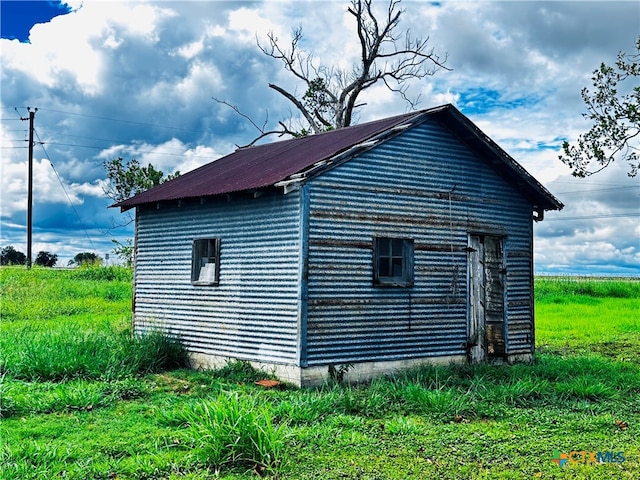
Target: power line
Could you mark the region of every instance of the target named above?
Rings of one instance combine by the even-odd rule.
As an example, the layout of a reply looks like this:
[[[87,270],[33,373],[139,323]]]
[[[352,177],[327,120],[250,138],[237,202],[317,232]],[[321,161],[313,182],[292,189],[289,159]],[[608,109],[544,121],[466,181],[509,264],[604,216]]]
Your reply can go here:
[[[130,120],[112,118],[108,117],[84,114],[72,112],[68,112],[52,109],[42,108],[42,110],[69,115],[79,116],[88,118],[92,118],[122,123],[168,129],[193,133],[210,134],[221,136],[229,136],[226,134],[221,134],[210,131],[194,130],[159,124],[155,124]]]
[[[121,143],[114,145],[113,144],[104,146],[88,145],[70,143],[54,142],[40,142],[47,145],[72,147],[77,148],[85,148],[97,150],[104,150],[116,147],[120,150],[136,150],[134,155],[143,154],[150,154],[170,156],[185,156],[187,150],[192,150],[192,147],[169,149],[163,147],[159,150],[166,150],[161,152],[157,149],[136,149],[136,145],[129,145]],[[188,158],[200,158],[212,160],[217,160],[221,156],[203,155],[198,155],[190,154]],[[25,147],[0,147],[1,148],[27,148]],[[25,140],[11,140],[10,141],[21,142]],[[95,140],[110,141],[105,139],[97,139]],[[85,138],[92,138],[90,137],[82,137]]]
[[[184,132],[218,136],[228,138],[244,138],[245,136],[241,134],[220,133],[210,130],[198,130],[188,129],[172,126],[124,119],[102,116],[85,114],[74,112],[68,112],[55,109],[41,108],[41,110],[75,116],[111,121],[121,123],[144,126],[168,129]]]
[[[44,142],[41,142],[38,132],[34,130],[39,143],[55,174],[69,203],[70,206],[74,212],[82,228],[94,251],[98,251],[89,235],[87,230],[77,210],[73,204],[60,176],[57,171],[48,153],[44,147]]]
[[[40,129],[41,132],[46,133],[50,133],[57,136],[61,136],[86,139],[101,141],[113,143],[125,143],[129,140],[122,140],[108,139],[93,137],[78,135],[67,134],[58,132],[51,131],[46,129]]]
[[[230,138],[237,138],[243,136],[224,133],[218,133],[208,130],[207,131],[186,129],[173,126],[128,120],[96,115],[92,115],[46,108],[40,108],[40,110],[59,113],[69,115],[110,121],[135,125],[168,129],[185,132],[201,134],[208,134]],[[130,141],[124,140],[103,139],[94,137],[66,134],[55,132],[54,135],[59,136],[65,136],[89,139],[94,140],[108,142],[110,145],[101,146],[61,142],[47,142],[47,145],[51,145],[76,148],[85,148],[97,150],[109,149],[114,147],[113,143],[122,144],[117,146],[126,149],[136,149],[135,143],[133,146]],[[145,150],[138,150],[134,154],[152,154],[170,156],[185,156],[185,150],[181,149],[175,149],[175,154],[165,148],[163,152],[155,149]],[[189,158],[200,158],[213,161],[219,158],[219,155],[195,155],[191,154]],[[17,106],[13,109],[19,114]],[[44,130],[40,129],[41,133]]]
[[[588,178],[587,179],[573,180],[555,180],[551,183],[556,184],[568,184],[574,186],[578,184],[587,186],[594,185],[617,186],[626,186],[627,184],[614,183],[610,182],[599,182],[593,181]]]
[[[77,138],[107,142],[110,144],[108,147],[101,147],[89,145],[74,144],[53,142],[45,142],[49,145],[69,146],[89,148],[105,148],[112,147],[114,143],[121,145],[127,148],[135,148],[136,144],[135,143],[131,144],[130,140],[123,140],[109,139],[93,137],[78,135],[67,134],[40,129],[40,132],[48,132],[53,135]],[[174,150],[179,154],[184,154],[184,149],[176,149]],[[150,153],[148,152],[142,152],[145,153]],[[165,149],[167,147],[162,147]]]
[[[54,135],[108,142],[108,145],[103,146],[79,144],[75,143],[67,143],[51,141],[52,142],[44,142],[48,145],[62,146],[80,148],[86,148],[98,150],[102,150],[117,147],[124,149],[136,149],[138,145],[132,144],[127,140],[122,140],[108,139],[93,137],[60,133],[47,130],[40,129],[40,132],[48,132]],[[172,156],[184,156],[186,150],[191,149],[191,147],[171,149],[163,146],[160,150],[166,151],[159,151],[156,149],[137,150],[135,154],[152,154]],[[189,155],[190,158],[201,158],[215,160],[220,156],[202,155]],[[11,141],[23,141],[17,139]]]
[[[576,216],[572,217],[550,218],[545,218],[545,221],[560,221],[577,220],[590,219],[613,218],[638,217],[640,213],[636,212],[624,212],[622,213],[603,214],[597,215]]]
[[[612,188],[592,189],[588,189],[575,191],[563,192],[556,192],[557,195],[565,195],[584,194],[588,194],[594,192],[617,191],[623,190],[634,189],[640,190],[640,186],[621,186],[619,187]]]
[[[176,149],[174,153],[170,152],[164,152],[153,149],[148,150],[137,150],[135,154],[151,154],[171,156],[185,156],[185,149]],[[106,146],[85,145],[54,142],[46,142],[47,145],[64,146],[82,148],[86,148],[98,150],[103,150],[114,147],[114,145]],[[207,155],[189,155],[190,158],[201,158],[215,160],[219,158],[219,156],[214,157]],[[135,149],[135,145],[117,145],[123,149]]]
[[[47,145],[63,146],[67,146],[81,148],[88,148],[102,150],[113,147],[115,145],[105,146],[86,145],[54,142],[46,142]],[[154,150],[150,150],[146,151],[141,151],[138,153],[153,153],[157,151]],[[176,150],[175,155],[179,155],[185,152],[182,150]],[[133,146],[127,145],[122,145],[123,148],[130,148]],[[167,155],[172,155],[172,153],[163,153]],[[162,154],[161,152],[157,152],[158,153]],[[133,147],[135,148],[135,144]]]

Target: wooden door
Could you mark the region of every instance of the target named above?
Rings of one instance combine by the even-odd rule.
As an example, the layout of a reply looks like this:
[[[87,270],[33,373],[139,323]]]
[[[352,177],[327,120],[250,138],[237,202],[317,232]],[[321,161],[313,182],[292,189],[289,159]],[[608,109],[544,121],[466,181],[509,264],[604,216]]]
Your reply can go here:
[[[505,354],[504,313],[504,276],[502,238],[496,236],[482,235],[471,235],[469,241],[469,309],[469,337],[466,345],[470,362],[480,362],[488,358],[503,358]]]

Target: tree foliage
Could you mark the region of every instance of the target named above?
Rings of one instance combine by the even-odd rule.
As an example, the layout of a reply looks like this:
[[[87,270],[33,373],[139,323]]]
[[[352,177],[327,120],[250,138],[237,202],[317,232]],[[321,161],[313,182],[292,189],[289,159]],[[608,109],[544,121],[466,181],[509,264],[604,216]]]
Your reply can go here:
[[[615,161],[626,161],[629,165],[628,175],[632,177],[636,176],[640,167],[638,154],[640,144],[637,140],[640,134],[640,85],[638,81],[640,76],[640,36],[635,43],[636,53],[630,56],[622,52],[618,54],[615,66],[609,66],[603,62],[598,69],[594,70],[592,78],[594,91],[583,88],[581,94],[588,110],[583,116],[593,122],[589,131],[579,137],[576,144],[572,145],[565,141],[563,145],[563,154],[558,158],[571,168],[573,176],[584,177],[599,172]],[[631,86],[630,93],[622,93],[629,82]]]
[[[181,174],[177,171],[167,176],[161,170],[157,170],[151,163],[146,166],[142,166],[138,160],[134,159],[125,162],[121,157],[103,162],[107,176],[108,183],[104,188],[104,192],[107,197],[116,202],[122,201],[180,175]]]
[[[264,54],[281,62],[285,70],[291,73],[303,87],[292,91],[271,82],[268,86],[289,100],[307,124],[303,128],[295,129],[281,120],[275,130],[266,129],[266,121],[261,127],[235,106],[225,101],[215,100],[228,106],[250,121],[260,134],[250,145],[271,134],[299,136],[350,126],[358,109],[365,105],[358,101],[363,92],[381,81],[389,90],[398,94],[414,109],[420,98],[410,98],[408,94],[409,80],[420,79],[435,74],[438,70],[445,69],[446,55],[441,59],[428,44],[429,38],[414,38],[409,30],[402,33],[398,32],[400,20],[404,12],[400,7],[401,0],[390,0],[383,15],[373,10],[373,0],[352,0],[347,10],[354,20],[357,39],[359,46],[359,59],[349,69],[326,65],[315,60],[313,53],[301,50],[299,45],[303,37],[302,27],[294,29],[290,46],[284,48],[272,31],[267,35],[268,42],[265,46],[258,42],[258,46]]]
[[[45,267],[53,267],[57,263],[58,257],[57,255],[47,251],[40,251],[37,255],[34,264]]]
[[[26,255],[22,252],[18,251],[11,245],[2,248],[0,255],[0,265],[26,265]]]
[[[68,262],[69,265],[84,266],[98,266],[102,264],[102,258],[96,254],[92,252],[82,252],[75,255],[73,259]]]
[[[123,243],[115,239],[112,239],[112,242],[116,245],[113,249],[114,254],[128,267],[130,268],[133,266],[134,248],[132,240],[128,239]]]

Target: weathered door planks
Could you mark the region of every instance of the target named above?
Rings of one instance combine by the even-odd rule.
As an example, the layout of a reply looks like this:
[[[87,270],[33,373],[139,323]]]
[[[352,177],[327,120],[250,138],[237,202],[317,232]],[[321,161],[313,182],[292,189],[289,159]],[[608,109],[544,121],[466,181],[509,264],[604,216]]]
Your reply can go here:
[[[505,354],[504,321],[504,274],[502,241],[501,237],[486,235],[470,235],[469,267],[470,293],[470,298],[468,353],[471,362],[480,362],[488,358],[503,358]]]

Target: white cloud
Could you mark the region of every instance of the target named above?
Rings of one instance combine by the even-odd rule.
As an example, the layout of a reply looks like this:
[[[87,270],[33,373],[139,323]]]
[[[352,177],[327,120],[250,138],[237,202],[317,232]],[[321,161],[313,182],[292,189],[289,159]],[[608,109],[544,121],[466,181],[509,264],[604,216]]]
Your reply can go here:
[[[48,159],[35,159],[33,165],[33,195],[34,203],[43,204],[52,204],[56,203],[78,205],[83,205],[85,196],[104,197],[103,187],[104,179],[97,179],[91,182],[75,183],[68,183],[62,176],[59,181]],[[26,161],[3,165],[2,174],[0,181],[2,189],[2,217],[9,217],[15,213],[27,210],[28,182],[28,162]]]
[[[271,124],[290,116],[291,108],[285,99],[267,87],[270,81],[290,89],[303,88],[276,60],[268,58],[256,47],[256,36],[264,44],[268,32],[273,31],[284,47],[289,46],[292,29],[302,25],[304,36],[299,47],[314,54],[314,60],[348,69],[359,57],[359,46],[347,2],[260,1],[256,2],[153,1],[117,2],[74,0],[68,3],[77,10],[32,28],[30,45],[2,39],[2,116],[18,117],[13,106],[40,106],[35,125],[81,217],[106,225],[117,212],[104,209],[102,161],[120,156],[152,164],[167,173],[179,170],[184,173],[233,151],[235,144],[249,143],[255,135],[254,127],[227,107],[215,103],[210,97],[226,100],[261,124],[267,116]],[[640,210],[637,183],[627,178],[624,166],[613,166],[595,177],[580,181],[569,177],[569,169],[557,160],[562,140],[572,141],[589,126],[581,115],[584,109],[579,90],[589,84],[591,72],[602,61],[613,62],[619,50],[630,50],[637,35],[639,6],[633,2],[405,2],[401,26],[416,36],[429,37],[429,43],[441,57],[448,53],[447,66],[453,69],[413,83],[407,94],[422,97],[422,109],[452,102],[567,205],[563,212],[550,212],[536,228],[536,266],[553,270],[633,271],[632,262],[638,262],[640,228],[636,217],[623,217],[624,212]],[[68,209],[68,201],[47,160],[36,161],[37,188],[50,213],[41,233],[53,232],[42,244],[71,256],[86,249],[86,236]],[[1,179],[3,242],[14,242],[7,232],[18,231],[26,203],[26,149],[3,148]],[[357,117],[361,122],[404,112],[408,105],[379,85],[361,97],[367,104]],[[26,123],[0,123],[0,139],[3,146],[24,146]],[[104,242],[100,235],[89,228],[94,242]]]
[[[210,162],[223,156],[229,152],[227,151],[221,153],[210,147],[198,146],[194,148],[190,148],[185,151],[181,162],[177,164],[176,169],[182,173],[186,173]]]
[[[199,40],[191,42],[185,45],[181,46],[177,49],[177,54],[182,56],[186,59],[191,59],[198,55],[203,50],[204,44],[203,38],[200,38]]]
[[[214,66],[198,62],[195,62],[190,66],[188,75],[183,79],[177,83],[176,88],[177,95],[184,99],[190,100],[200,96],[202,91],[220,86],[223,82],[223,77],[219,70]]]
[[[576,272],[580,273],[599,272],[613,274],[637,274],[637,267],[640,263],[640,252],[632,247],[621,249],[609,241],[588,241],[566,244],[551,242],[545,239],[539,241],[536,247],[536,256],[539,260],[543,260],[546,266],[542,273],[555,273]]]
[[[266,16],[257,8],[240,7],[240,8],[229,13],[228,19],[229,19],[227,34],[232,35],[235,41],[249,45],[256,45],[256,37],[261,38],[266,38],[267,34],[271,32],[277,37],[287,42],[289,41],[289,29],[271,20]]]
[[[165,174],[169,174],[176,170],[185,173],[215,160],[228,153],[228,151],[220,152],[211,147],[199,146],[191,148],[178,139],[172,138],[167,141],[157,145],[145,143],[139,143],[127,145],[117,145],[100,152],[99,157],[106,160],[118,157],[130,159],[136,158],[142,165],[151,164],[155,167],[162,170]]]
[[[86,95],[95,96],[106,87],[101,82],[104,64],[104,55],[115,49],[122,47],[127,37],[137,37],[151,43],[158,42],[157,23],[162,19],[175,15],[171,10],[150,5],[115,2],[87,1],[75,11],[69,14],[55,17],[49,22],[35,25],[30,31],[29,44],[3,40],[3,68],[25,72],[47,87],[59,87],[71,77]]]

